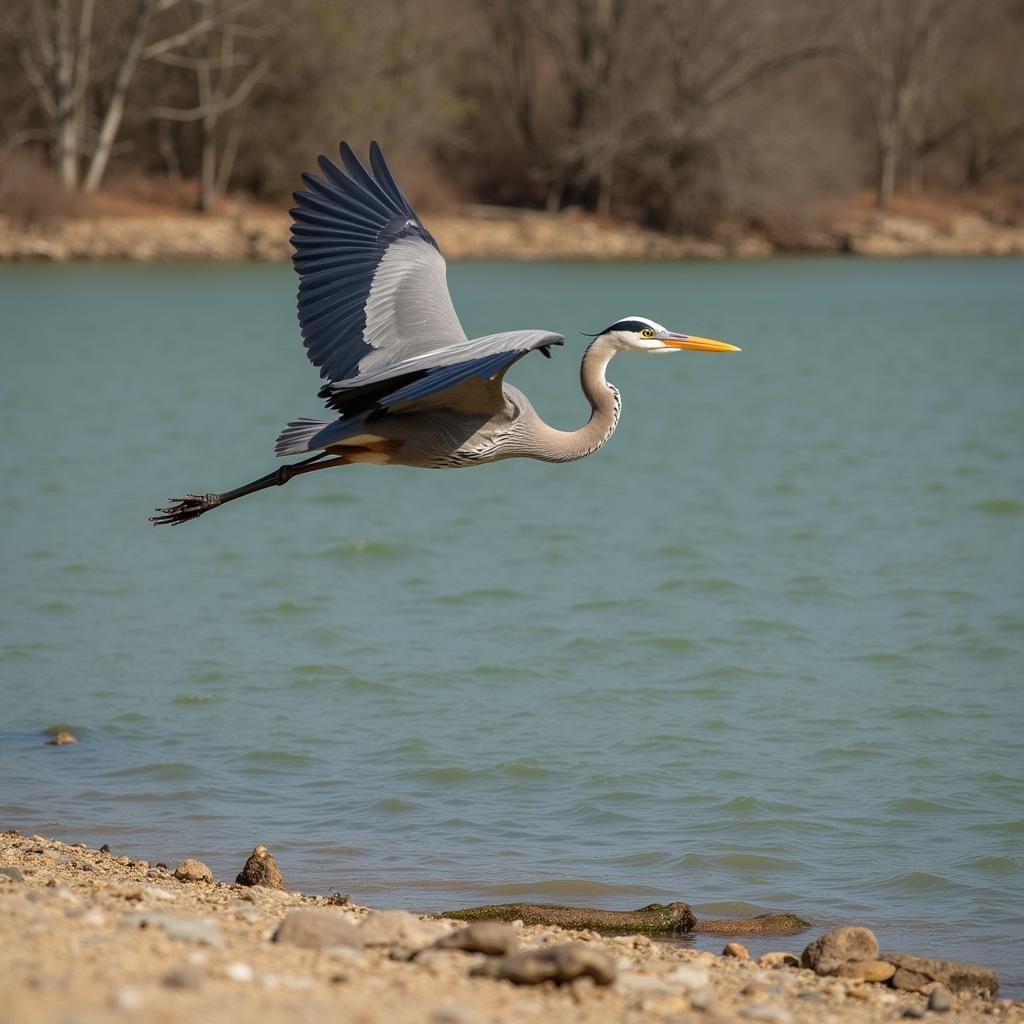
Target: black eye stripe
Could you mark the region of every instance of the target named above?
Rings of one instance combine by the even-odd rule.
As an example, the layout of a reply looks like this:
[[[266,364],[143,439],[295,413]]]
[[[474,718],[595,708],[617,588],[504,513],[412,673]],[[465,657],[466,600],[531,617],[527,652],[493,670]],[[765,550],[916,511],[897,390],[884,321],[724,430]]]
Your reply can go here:
[[[630,331],[640,333],[646,330],[654,330],[649,323],[631,319],[627,319],[619,321],[605,329],[602,334],[608,333],[612,331]]]

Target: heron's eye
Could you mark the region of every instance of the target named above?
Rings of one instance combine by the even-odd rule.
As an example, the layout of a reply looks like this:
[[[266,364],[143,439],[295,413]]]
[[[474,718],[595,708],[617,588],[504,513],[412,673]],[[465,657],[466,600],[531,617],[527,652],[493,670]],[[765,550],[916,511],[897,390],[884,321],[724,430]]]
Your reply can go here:
[[[640,331],[640,336],[646,339],[653,338],[655,333],[651,328],[645,328]]]

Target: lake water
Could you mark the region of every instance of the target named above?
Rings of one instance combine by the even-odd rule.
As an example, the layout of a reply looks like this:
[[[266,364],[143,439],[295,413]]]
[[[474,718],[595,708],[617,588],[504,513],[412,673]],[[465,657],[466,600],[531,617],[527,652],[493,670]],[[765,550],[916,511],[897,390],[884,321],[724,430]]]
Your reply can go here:
[[[567,334],[567,348],[522,361],[510,374],[552,423],[570,428],[586,417],[575,374],[587,332],[632,312],[743,346],[743,355],[620,356],[609,371],[624,397],[623,423],[604,451],[569,466],[514,461],[458,473],[355,467],[300,479],[174,529],[152,529],[146,517],[171,494],[230,488],[273,469],[272,440],[289,417],[319,414],[316,373],[304,360],[293,316],[294,280],[285,266],[10,267],[0,268],[3,586],[0,595],[0,824],[169,862],[196,855],[229,881],[258,841],[273,848],[292,887],[323,893],[333,887],[371,905],[436,910],[480,902],[551,901],[625,908],[682,898],[704,916],[793,910],[815,922],[808,936],[751,945],[795,948],[837,921],[871,925],[884,947],[977,960],[999,969],[1007,994],[1024,992],[1024,260],[874,262],[834,259],[723,263],[572,265],[467,264],[450,268],[455,299],[469,333],[540,326]],[[77,747],[45,747],[43,730],[63,724],[81,738]]]

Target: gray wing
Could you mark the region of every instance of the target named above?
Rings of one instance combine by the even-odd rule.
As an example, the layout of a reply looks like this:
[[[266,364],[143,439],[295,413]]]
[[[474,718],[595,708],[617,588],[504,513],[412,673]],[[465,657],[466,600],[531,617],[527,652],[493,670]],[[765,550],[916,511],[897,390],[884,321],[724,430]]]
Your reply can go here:
[[[318,162],[324,177],[303,174],[308,191],[295,193],[292,235],[294,265],[300,277],[298,315],[308,356],[326,380],[318,395],[341,416],[333,423],[304,419],[290,422],[278,438],[278,455],[313,450],[360,432],[368,420],[395,407],[410,409],[412,403],[446,404],[444,393],[450,392],[453,406],[472,401],[497,413],[502,407],[501,378],[510,365],[535,348],[548,355],[550,346],[563,344],[562,336],[544,330],[510,331],[468,340],[455,312],[447,288],[445,263],[432,236],[425,229],[393,177],[376,142],[370,146],[371,175],[345,142],[339,148],[344,169],[322,156]],[[476,377],[484,387],[459,388]]]
[[[338,381],[381,369],[414,356],[435,352],[441,360],[448,346],[466,342],[466,336],[453,307],[447,287],[445,261],[393,177],[376,142],[370,145],[371,175],[346,143],[341,143],[340,152],[344,169],[322,156],[318,159],[323,178],[307,173],[302,176],[308,190],[296,193],[292,232],[293,263],[299,275],[298,316],[308,356],[325,379]]]

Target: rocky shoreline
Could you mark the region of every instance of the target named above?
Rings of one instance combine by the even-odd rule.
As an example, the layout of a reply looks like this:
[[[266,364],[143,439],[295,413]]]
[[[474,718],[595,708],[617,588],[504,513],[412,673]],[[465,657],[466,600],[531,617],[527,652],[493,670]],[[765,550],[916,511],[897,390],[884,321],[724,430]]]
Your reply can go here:
[[[481,209],[424,218],[449,260],[649,260],[758,258],[780,253],[847,253],[874,257],[1024,255],[1024,227],[999,223],[964,209],[936,216],[861,211],[836,219],[829,228],[805,229],[783,244],[756,233],[736,233],[715,241],[665,235],[628,224],[611,222],[578,212],[551,214],[530,211]],[[0,262],[130,261],[135,262],[229,261],[281,262],[290,258],[289,219],[284,213],[239,207],[229,214],[201,215],[179,211],[56,218],[29,226],[0,215]]]
[[[753,961],[740,943],[729,943],[721,956],[653,940],[645,935],[607,936],[588,930],[490,921],[462,922],[356,906],[342,895],[310,896],[288,890],[267,847],[258,846],[233,885],[214,880],[204,864],[192,859],[172,869],[110,852],[11,831],[0,834],[0,971],[3,1021],[87,1024],[121,1018],[160,1022],[260,1020],[261,1024],[326,1019],[370,1024],[479,1024],[531,1020],[603,1024],[676,1021],[864,1024],[925,1016],[970,1022],[998,1019],[1024,1024],[1024,1004],[994,997],[995,977],[983,967],[881,952],[871,931],[853,927],[836,929],[807,946],[801,956],[782,948]]]

